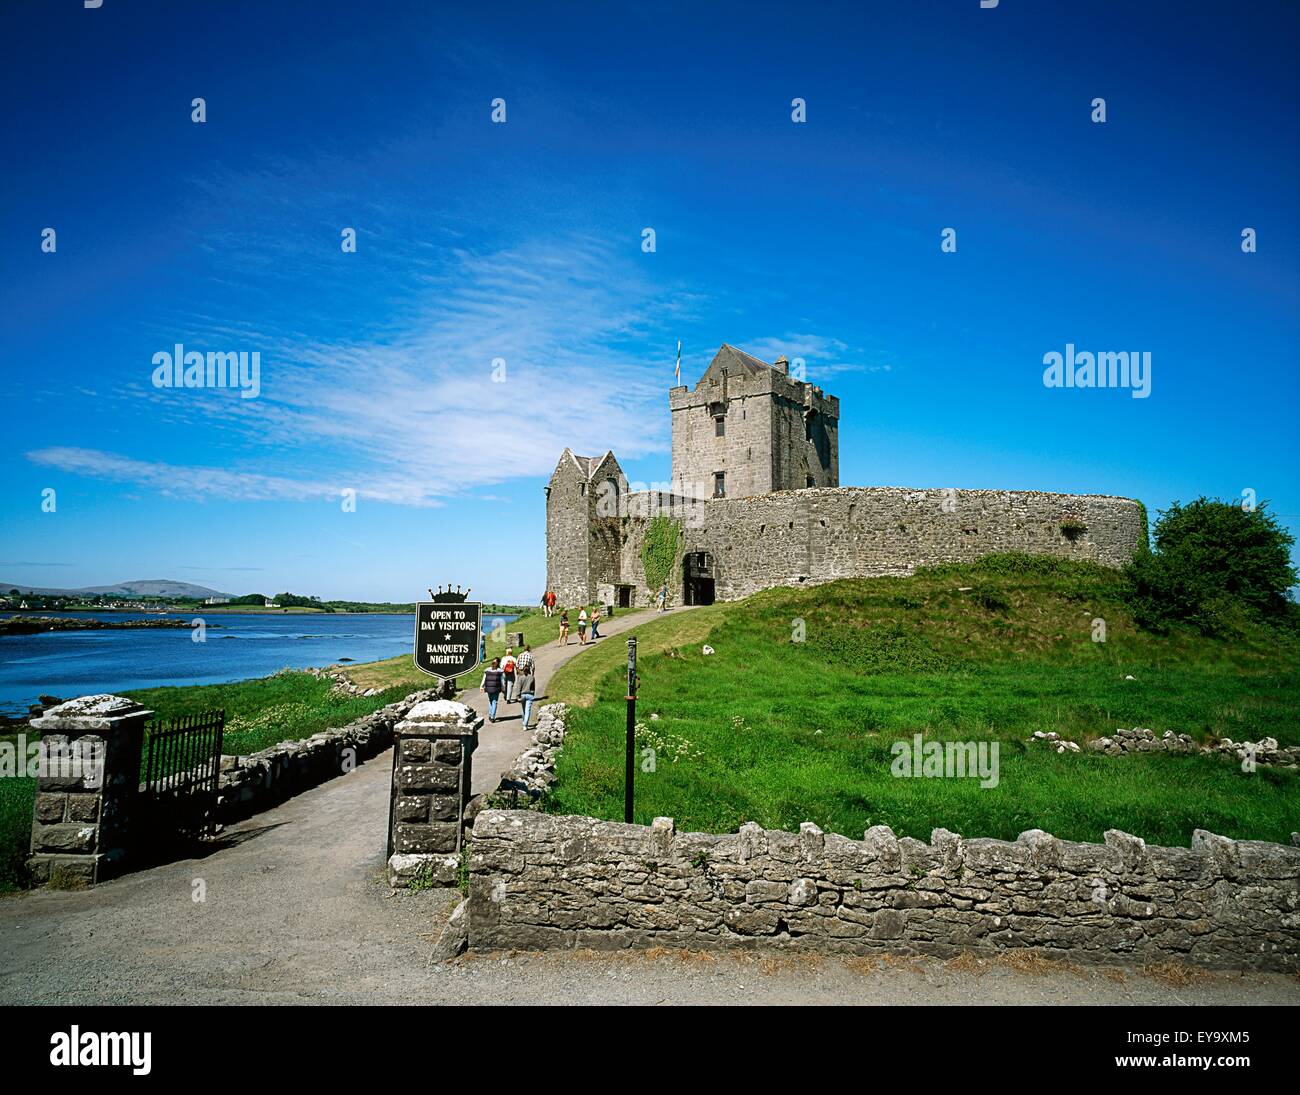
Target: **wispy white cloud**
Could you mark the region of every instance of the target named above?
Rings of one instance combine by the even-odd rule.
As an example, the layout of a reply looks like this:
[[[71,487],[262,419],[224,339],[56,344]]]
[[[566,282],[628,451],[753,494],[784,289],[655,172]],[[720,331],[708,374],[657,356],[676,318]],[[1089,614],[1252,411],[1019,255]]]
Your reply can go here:
[[[211,499],[237,499],[254,501],[332,499],[340,497],[340,485],[267,475],[253,471],[201,466],[181,466],[160,462],[140,460],[100,450],[62,446],[33,450],[26,455],[34,463],[66,472],[113,481],[134,483],[149,487],[166,496],[204,500]]]
[[[782,335],[758,338],[737,344],[740,348],[770,363],[783,353],[792,363],[797,358],[802,358],[805,364],[807,379],[816,381],[847,373],[892,372],[893,364],[879,359],[881,355],[871,355],[836,338],[810,333],[788,332]]]
[[[170,496],[251,500],[337,499],[342,488],[354,489],[361,498],[421,507],[514,478],[547,474],[565,445],[581,450],[614,446],[631,458],[667,449],[668,420],[663,401],[671,376],[667,360],[648,362],[624,347],[644,344],[646,323],[682,307],[607,245],[592,239],[545,240],[481,255],[464,249],[394,306],[395,317],[375,333],[352,339],[322,339],[195,318],[185,323],[187,349],[261,349],[261,397],[247,401],[228,391],[155,390],[141,378],[131,392],[155,420],[180,423],[239,446],[240,467],[154,461],[97,449],[55,446],[27,454],[36,463],[78,474],[139,485]]]

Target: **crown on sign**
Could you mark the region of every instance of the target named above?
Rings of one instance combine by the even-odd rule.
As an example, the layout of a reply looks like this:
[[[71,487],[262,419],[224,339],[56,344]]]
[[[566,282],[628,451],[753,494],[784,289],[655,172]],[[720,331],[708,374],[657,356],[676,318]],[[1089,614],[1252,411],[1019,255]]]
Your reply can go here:
[[[432,600],[438,603],[456,603],[465,602],[472,589],[467,588],[462,592],[458,583],[454,592],[449,583],[445,589],[440,586],[436,594],[431,588],[428,591]]]

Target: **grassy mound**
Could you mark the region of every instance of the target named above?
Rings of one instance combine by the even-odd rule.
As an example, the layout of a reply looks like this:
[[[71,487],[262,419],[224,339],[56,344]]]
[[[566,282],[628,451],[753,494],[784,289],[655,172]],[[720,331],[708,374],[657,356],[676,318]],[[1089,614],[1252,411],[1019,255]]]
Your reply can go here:
[[[684,828],[729,832],[745,820],[790,830],[806,819],[850,836],[873,824],[890,824],[900,833],[927,839],[933,827],[1007,839],[1035,827],[1068,839],[1099,840],[1106,828],[1122,828],[1155,843],[1185,844],[1198,826],[1239,838],[1286,840],[1300,825],[1300,778],[1289,772],[1242,773],[1231,762],[1209,757],[1061,755],[1025,740],[1036,730],[1053,730],[1077,742],[1132,726],[1252,740],[1268,735],[1285,744],[1300,743],[1300,677],[1295,636],[1261,625],[1226,642],[1184,630],[1156,636],[1137,628],[1123,601],[1123,576],[1097,565],[1009,555],[922,571],[912,577],[841,581],[813,588],[770,590],[742,602],[679,614],[641,627],[639,721],[646,725],[638,749],[654,749],[654,771],[638,771],[636,819],[671,816]],[[549,689],[551,697],[582,705],[574,714],[551,809],[621,819],[624,716],[623,643],[608,643],[561,668]],[[986,789],[971,779],[902,779],[890,775],[891,745],[919,733],[927,740],[998,742],[999,783]]]

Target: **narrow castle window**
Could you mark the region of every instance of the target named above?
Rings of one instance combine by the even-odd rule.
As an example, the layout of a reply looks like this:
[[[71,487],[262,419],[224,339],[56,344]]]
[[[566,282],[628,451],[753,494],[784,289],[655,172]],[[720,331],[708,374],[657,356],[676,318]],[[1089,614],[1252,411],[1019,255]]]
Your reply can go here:
[[[715,426],[715,437],[724,437],[726,432],[725,425],[725,416],[718,416],[714,418]]]
[[[714,497],[725,497],[725,472],[718,471],[714,473]]]

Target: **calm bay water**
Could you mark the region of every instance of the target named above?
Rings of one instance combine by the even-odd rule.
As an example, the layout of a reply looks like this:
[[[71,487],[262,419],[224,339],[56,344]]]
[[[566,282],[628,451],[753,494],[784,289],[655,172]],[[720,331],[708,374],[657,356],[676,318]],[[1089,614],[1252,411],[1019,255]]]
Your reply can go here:
[[[322,667],[348,659],[361,663],[413,652],[415,616],[371,614],[212,614],[202,617],[209,623],[205,643],[192,642],[191,629],[148,629],[54,632],[0,637],[0,714],[22,715],[41,693],[66,699],[87,694],[160,686],[218,683],[266,676],[286,667]],[[101,618],[108,620],[157,619],[159,614],[126,613],[43,613],[39,615]],[[515,616],[484,616],[484,630],[490,632],[497,619],[509,623]],[[168,614],[168,618],[191,620],[194,614]]]

